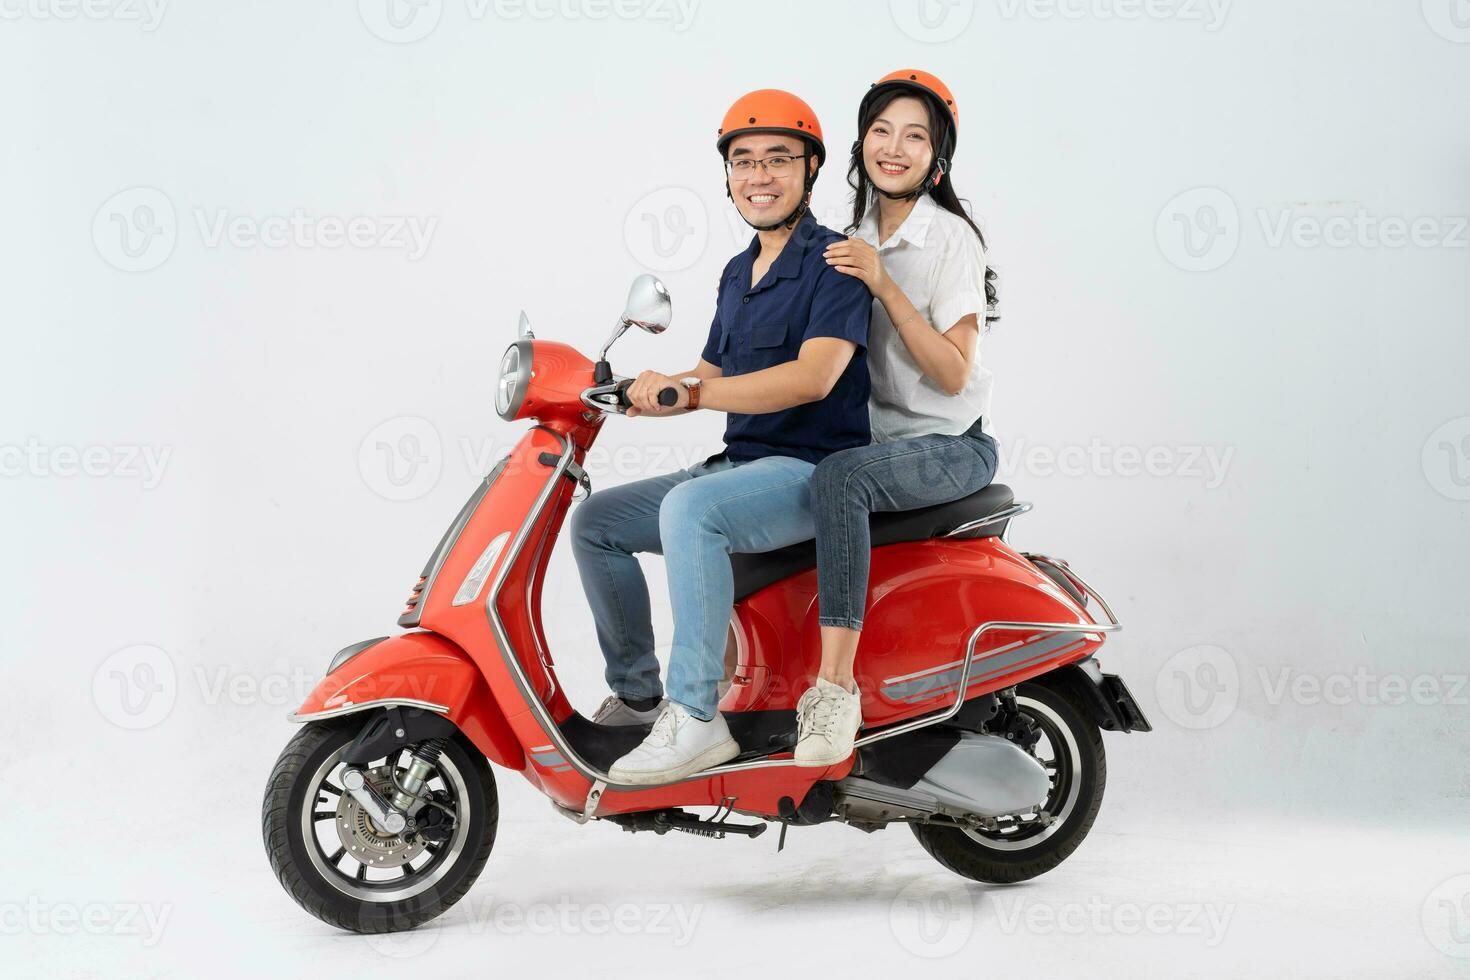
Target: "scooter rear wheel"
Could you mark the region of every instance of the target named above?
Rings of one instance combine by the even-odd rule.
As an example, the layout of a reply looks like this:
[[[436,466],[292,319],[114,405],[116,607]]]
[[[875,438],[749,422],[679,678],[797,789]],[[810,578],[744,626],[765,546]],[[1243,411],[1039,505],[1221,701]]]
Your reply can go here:
[[[1100,731],[1089,715],[1065,693],[1042,683],[1028,682],[1017,686],[1016,708],[1042,732],[1035,751],[1051,776],[1051,790],[1042,808],[1054,819],[1045,824],[1034,815],[1003,819],[994,831],[940,824],[910,824],[912,831],[926,851],[949,870],[975,880],[990,883],[1011,883],[1031,879],[1057,866],[1075,851],[1092,827],[1101,805],[1106,781],[1106,759]]]
[[[270,776],[262,808],[263,839],[273,870],[289,894],[309,913],[336,927],[359,933],[383,933],[413,928],[449,909],[469,890],[488,860],[498,825],[498,798],[494,777],[482,754],[460,735],[448,740],[425,786],[456,813],[455,824],[444,841],[389,835],[378,829],[340,784],[341,756],[363,726],[363,717],[349,717],[307,724],[284,748]],[[369,778],[386,782],[393,770],[405,766],[406,750],[368,766]]]

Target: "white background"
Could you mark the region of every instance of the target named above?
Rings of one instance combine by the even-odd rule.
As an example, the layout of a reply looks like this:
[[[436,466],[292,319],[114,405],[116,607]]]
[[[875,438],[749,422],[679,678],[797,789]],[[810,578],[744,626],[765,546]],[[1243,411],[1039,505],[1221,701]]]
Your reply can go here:
[[[1470,516],[1470,229],[1470,3],[902,0],[869,3],[545,0],[208,4],[0,0],[0,315],[8,372],[0,393],[4,734],[0,968],[8,975],[133,975],[405,969],[449,975],[503,968],[641,976],[694,971],[928,969],[1056,975],[1455,975],[1470,955],[1470,726],[1464,560]],[[493,415],[492,377],[522,307],[541,336],[596,351],[637,272],[658,271],[674,295],[675,326],[663,336],[629,335],[613,352],[619,373],[690,367],[704,342],[720,267],[749,237],[725,201],[713,134],[729,101],[755,86],[795,89],[818,110],[834,158],[817,185],[815,209],[828,225],[844,224],[843,165],[859,98],[872,79],[907,64],[938,72],[962,105],[956,184],[987,232],[1004,318],[982,345],[994,373],[1003,480],[1038,508],[1011,528],[1015,545],[1066,557],[1110,598],[1126,626],[1101,659],[1128,680],[1157,730],[1109,738],[1110,792],[1094,834],[1060,870],[1012,890],[967,886],[929,860],[901,827],[870,838],[842,826],[794,831],[784,855],[762,841],[645,838],[564,822],[514,774],[500,773],[504,817],[495,854],[469,900],[416,938],[371,941],[336,933],[299,910],[271,878],[256,824],[265,774],[294,729],[284,721],[339,646],[387,631],[442,526],[522,429]],[[717,417],[609,422],[591,468],[598,487],[687,464],[719,447]],[[603,695],[592,625],[564,544],[550,567],[548,627],[563,679],[585,712]],[[1195,905],[1229,922],[1215,938],[1184,923]],[[638,927],[597,931],[594,911],[627,908]],[[698,920],[682,938],[652,923],[658,908]],[[662,637],[669,620],[657,561],[648,562]],[[363,240],[343,245],[331,228],[354,219]],[[1165,925],[1129,931],[1133,906]],[[264,242],[296,213],[304,231]]]

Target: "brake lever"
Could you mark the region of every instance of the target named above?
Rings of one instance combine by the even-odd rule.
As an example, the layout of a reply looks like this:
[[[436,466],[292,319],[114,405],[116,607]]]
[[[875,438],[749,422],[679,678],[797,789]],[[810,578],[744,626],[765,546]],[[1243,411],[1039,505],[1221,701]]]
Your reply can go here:
[[[580,394],[581,402],[588,408],[610,414],[626,414],[626,410],[629,406],[624,396],[627,387],[635,379],[614,377],[610,383],[587,388]]]

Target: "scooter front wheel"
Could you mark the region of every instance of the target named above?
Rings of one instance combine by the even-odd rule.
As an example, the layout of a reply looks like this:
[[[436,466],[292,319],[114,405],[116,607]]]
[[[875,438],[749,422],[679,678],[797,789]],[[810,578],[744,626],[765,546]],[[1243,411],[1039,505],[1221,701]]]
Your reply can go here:
[[[1016,711],[1040,732],[1033,752],[1047,769],[1051,784],[1047,800],[1034,812],[1001,819],[986,829],[939,824],[910,824],[924,850],[948,869],[971,879],[991,883],[1012,883],[1033,878],[1057,866],[1079,846],[1091,828],[1100,809],[1106,781],[1106,757],[1099,728],[1072,698],[1046,683],[1025,682],[1017,687]]]
[[[307,724],[284,748],[270,776],[262,808],[263,837],[272,868],[285,889],[305,910],[333,926],[358,933],[379,933],[411,929],[447,910],[469,890],[488,860],[498,825],[498,799],[494,778],[484,757],[460,735],[448,740],[424,786],[441,809],[455,814],[449,832],[428,835],[407,831],[399,836],[383,832],[341,784],[342,753],[354,740],[364,720],[350,717]],[[407,749],[367,765],[367,777],[386,795],[409,764]]]

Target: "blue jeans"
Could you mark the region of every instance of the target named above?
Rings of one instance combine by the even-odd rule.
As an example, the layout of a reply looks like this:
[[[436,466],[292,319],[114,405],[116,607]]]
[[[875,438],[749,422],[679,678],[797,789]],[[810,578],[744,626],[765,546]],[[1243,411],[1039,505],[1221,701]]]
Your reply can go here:
[[[870,559],[869,515],[873,512],[899,511],[951,502],[983,489],[993,480],[997,467],[997,448],[993,438],[981,432],[979,420],[962,435],[928,435],[843,450],[826,457],[817,467],[811,483],[816,509],[820,625],[861,629],[867,596]]]
[[[614,694],[631,699],[662,697],[646,582],[634,553],[664,553],[674,622],[667,696],[701,720],[712,720],[718,708],[717,685],[723,676],[726,636],[733,609],[734,586],[729,554],[767,551],[811,539],[815,534],[810,481],[814,464],[782,455],[737,463],[720,455],[682,471],[595,492],[572,515],[573,546],[581,580],[593,612],[598,641],[606,661],[606,680]]]

